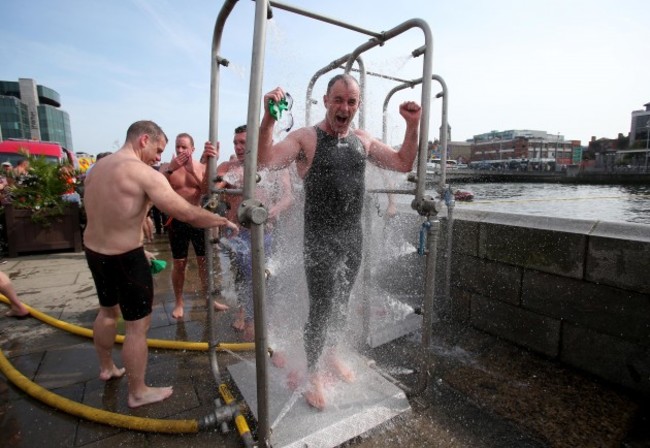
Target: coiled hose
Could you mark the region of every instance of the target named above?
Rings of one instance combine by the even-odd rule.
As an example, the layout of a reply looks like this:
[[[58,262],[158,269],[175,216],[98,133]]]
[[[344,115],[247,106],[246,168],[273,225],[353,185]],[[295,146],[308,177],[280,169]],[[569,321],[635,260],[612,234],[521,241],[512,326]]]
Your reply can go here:
[[[125,429],[146,432],[171,433],[195,433],[210,426],[206,424],[213,416],[206,417],[200,422],[196,420],[169,420],[144,418],[120,414],[91,407],[60,396],[31,381],[12,366],[0,349],[0,371],[16,386],[32,397],[54,408],[69,414],[95,422]],[[229,409],[221,410],[228,413],[233,409],[234,422],[246,447],[251,447],[254,443],[247,423],[241,414],[225,384],[219,384],[220,395],[224,398]],[[92,330],[56,319],[23,303],[31,315],[45,323],[73,334],[93,339]],[[203,351],[208,351],[208,342],[194,342],[148,339],[147,344],[151,348]],[[215,349],[226,351],[249,351],[254,349],[254,343],[219,343]],[[0,293],[0,301],[10,305],[10,301]],[[124,335],[116,335],[116,342],[123,343]]]

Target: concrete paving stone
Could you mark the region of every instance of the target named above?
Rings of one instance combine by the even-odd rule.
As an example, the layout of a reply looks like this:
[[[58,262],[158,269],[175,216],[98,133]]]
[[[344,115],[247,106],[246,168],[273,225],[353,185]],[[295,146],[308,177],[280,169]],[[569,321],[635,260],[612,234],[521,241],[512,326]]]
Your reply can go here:
[[[212,448],[216,447],[231,448],[238,448],[242,446],[242,441],[236,431],[230,431],[227,435],[215,430],[207,430],[198,433],[181,435],[155,434],[151,434],[147,437],[150,444],[158,448],[174,448],[179,446],[197,448]]]
[[[72,336],[59,330],[44,324],[33,318],[17,321],[14,319],[2,319],[3,322],[9,322],[9,326],[0,331],[3,343],[3,350],[6,342],[12,342],[7,348],[6,356],[12,356],[45,350],[49,348],[58,346],[65,341],[69,342],[76,339],[70,339]]]
[[[77,419],[63,412],[54,409],[34,399],[28,398],[12,401],[9,406],[3,406],[4,417],[0,426],[0,438],[7,447],[16,448],[30,448],[42,446],[60,447],[69,446],[74,446],[74,441],[77,424]],[[58,390],[57,393],[71,400],[80,401],[83,390],[83,385],[75,385],[70,387]]]
[[[45,388],[50,389],[57,388],[87,381],[98,376],[98,367],[97,362],[89,362],[89,360],[93,360],[96,356],[95,350],[92,341],[84,344],[80,344],[51,349],[46,352],[35,378],[35,382]]]
[[[21,277],[17,277],[12,280],[17,288],[28,288],[34,290],[46,289],[59,286],[71,286],[76,283],[78,276],[78,272],[74,271],[66,272],[57,272],[57,267],[53,267],[45,271],[38,269],[34,269],[34,272],[26,273],[25,278]]]
[[[58,319],[63,322],[78,326],[92,331],[94,322],[99,311],[95,308],[89,309],[80,312],[76,307],[71,308],[67,306],[61,311]]]
[[[128,408],[126,399],[122,400],[121,398],[126,398],[126,394],[128,382],[126,377],[114,378],[108,381],[100,380],[96,374],[95,377],[85,382],[85,391],[83,399],[83,404],[111,412],[121,413],[128,412]],[[98,368],[96,373],[99,373]]]
[[[19,373],[21,375],[22,375],[32,382],[44,355],[44,351],[10,358],[7,359]],[[9,400],[25,398],[25,393],[19,388],[12,383],[3,374],[0,378],[0,386],[3,392],[8,391],[9,395],[5,396],[4,393],[0,393],[0,405],[5,404],[7,397]]]
[[[151,321],[151,327],[163,326],[167,326],[174,323],[176,321],[171,317],[172,305],[167,305],[160,298],[156,297],[153,304],[152,308]]]
[[[147,447],[147,434],[139,432],[122,430],[103,425],[81,421],[75,442],[77,446],[82,446],[85,448],[104,448],[127,447]]]
[[[95,293],[77,294],[78,287],[76,285],[56,286],[53,285],[46,288],[22,288],[19,284],[15,284],[16,291],[20,291],[20,297],[23,302],[35,309],[51,316],[55,318],[59,318],[60,312],[64,307],[68,307],[74,310],[97,309],[98,305],[98,301]]]
[[[167,331],[161,328],[156,329],[152,331],[152,334],[159,334],[161,339],[170,339],[178,341],[199,342],[208,342],[207,326],[205,322],[181,320],[174,325],[175,329],[174,333],[170,334],[168,326]]]
[[[604,441],[609,439],[614,447],[621,442],[636,406],[626,395],[609,390],[597,381],[587,381],[579,375],[554,363],[548,363],[525,352],[513,352],[511,347],[495,345],[491,350],[480,355],[475,365],[460,366],[445,373],[443,380],[481,406],[513,420],[548,439],[551,446],[584,446],[587,439]],[[503,359],[510,359],[507,365],[503,363]]]

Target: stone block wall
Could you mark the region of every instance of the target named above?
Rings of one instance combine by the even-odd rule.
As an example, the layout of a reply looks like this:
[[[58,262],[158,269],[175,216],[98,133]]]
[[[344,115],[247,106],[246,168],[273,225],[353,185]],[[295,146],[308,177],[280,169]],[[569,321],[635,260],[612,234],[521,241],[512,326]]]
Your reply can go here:
[[[650,226],[644,225],[542,217],[464,210],[454,210],[449,298],[444,295],[444,286],[447,240],[446,219],[443,215],[439,243],[435,303],[440,315],[464,322],[484,331],[617,384],[650,395]],[[424,218],[412,213],[409,233],[416,234]]]

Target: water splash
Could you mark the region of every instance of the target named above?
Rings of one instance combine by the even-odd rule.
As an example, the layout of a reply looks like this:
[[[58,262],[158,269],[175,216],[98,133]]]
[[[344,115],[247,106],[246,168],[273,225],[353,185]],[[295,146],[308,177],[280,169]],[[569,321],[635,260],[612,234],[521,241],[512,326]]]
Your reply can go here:
[[[346,148],[349,146],[348,142],[343,139],[345,138],[341,136],[343,135],[339,133],[338,136],[337,148],[341,149],[342,148]]]
[[[252,360],[247,359],[238,353],[220,346],[220,349],[239,360],[240,361],[246,364],[246,366],[251,368],[254,369],[256,368],[255,362]]]
[[[247,79],[248,69],[246,66],[237,63],[232,61],[229,61],[228,68],[230,72],[232,72],[239,81],[244,81]]]
[[[271,430],[275,429],[277,426],[290,411],[293,408],[297,401],[302,395],[305,390],[304,387],[295,390],[292,394],[289,399],[282,408],[278,415],[274,421],[271,425]]]
[[[243,188],[243,171],[231,169],[223,176],[223,180],[228,184],[236,188]]]

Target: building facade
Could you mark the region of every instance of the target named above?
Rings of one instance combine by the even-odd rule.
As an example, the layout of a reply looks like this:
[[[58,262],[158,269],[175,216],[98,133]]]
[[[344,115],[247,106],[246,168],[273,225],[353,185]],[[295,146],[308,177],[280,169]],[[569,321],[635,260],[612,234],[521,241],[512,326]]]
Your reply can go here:
[[[645,110],[641,110],[633,111],[632,114],[630,136],[630,141],[629,143],[630,149],[639,148],[644,148],[648,146],[648,142],[650,135],[650,103],[644,104]]]
[[[60,109],[61,103],[59,94],[54,90],[46,86],[38,85],[31,79],[22,78],[17,81],[0,81],[0,139],[16,138],[56,142],[69,150],[73,150],[72,138],[68,112]]]
[[[580,140],[565,140],[561,134],[550,134],[545,131],[525,130],[508,130],[506,131],[493,131],[477,135],[467,141],[471,146],[471,161],[495,161],[499,160],[506,161],[516,159],[527,159],[531,161],[554,160],[559,164],[568,165],[572,163],[574,149],[580,147]]]

